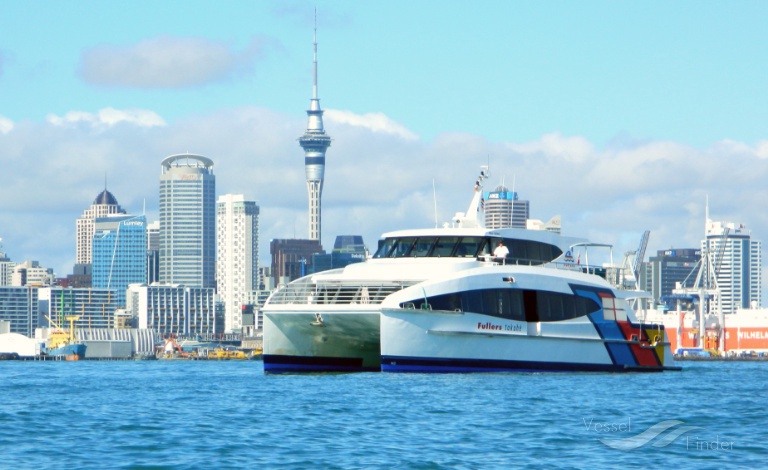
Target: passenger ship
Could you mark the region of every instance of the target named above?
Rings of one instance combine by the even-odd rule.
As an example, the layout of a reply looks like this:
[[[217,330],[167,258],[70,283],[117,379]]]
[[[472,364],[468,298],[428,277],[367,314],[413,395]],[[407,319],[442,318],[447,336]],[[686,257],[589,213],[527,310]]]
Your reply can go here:
[[[404,289],[417,286],[427,281],[451,277],[461,277],[463,273],[495,263],[491,259],[493,247],[501,240],[512,252],[503,263],[524,263],[536,265],[552,261],[566,253],[569,247],[584,240],[564,237],[550,232],[519,229],[487,230],[479,226],[477,216],[482,194],[482,181],[487,175],[481,171],[470,206],[465,214],[457,213],[451,227],[399,231],[383,234],[378,250],[371,259],[342,268],[309,275],[294,281],[274,293],[263,306],[264,326],[264,367],[266,372],[346,371],[379,371],[381,366],[380,316],[383,302],[390,296]]]
[[[662,370],[673,366],[663,326],[650,327],[636,323],[626,298],[590,268],[574,260],[573,249],[590,245],[583,240],[545,231],[518,229],[487,230],[479,226],[477,215],[482,194],[483,171],[475,186],[475,194],[466,213],[455,215],[452,227],[384,233],[374,256],[364,262],[303,277],[276,291],[264,305],[264,372],[357,371],[435,371],[562,370]],[[511,252],[505,259],[493,259],[492,250],[500,240]]]

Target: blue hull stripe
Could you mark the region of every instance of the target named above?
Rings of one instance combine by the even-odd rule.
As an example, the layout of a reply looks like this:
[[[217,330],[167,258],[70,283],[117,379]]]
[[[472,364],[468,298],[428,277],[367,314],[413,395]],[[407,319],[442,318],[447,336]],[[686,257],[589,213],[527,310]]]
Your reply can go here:
[[[311,356],[297,356],[277,355],[263,354],[264,368],[264,372],[275,373],[304,372],[351,372],[380,371],[380,367],[364,367],[362,358],[333,357]]]
[[[572,363],[528,361],[464,359],[426,358],[382,356],[382,371],[389,372],[442,372],[446,373],[461,372],[482,372],[527,371],[531,372],[544,371],[561,371],[565,372],[574,371],[609,372],[644,371],[663,371],[663,367],[646,368],[611,364]]]

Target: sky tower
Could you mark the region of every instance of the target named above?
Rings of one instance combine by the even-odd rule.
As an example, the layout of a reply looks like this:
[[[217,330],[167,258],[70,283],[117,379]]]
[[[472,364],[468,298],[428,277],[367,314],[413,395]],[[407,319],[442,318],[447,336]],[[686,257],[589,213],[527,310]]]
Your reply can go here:
[[[331,139],[324,131],[322,118],[323,112],[320,107],[318,95],[317,78],[317,29],[315,18],[314,41],[313,80],[312,98],[307,112],[308,118],[308,125],[306,131],[298,140],[305,153],[305,169],[307,181],[309,209],[309,239],[321,241],[321,201],[325,164],[325,152],[331,143]]]

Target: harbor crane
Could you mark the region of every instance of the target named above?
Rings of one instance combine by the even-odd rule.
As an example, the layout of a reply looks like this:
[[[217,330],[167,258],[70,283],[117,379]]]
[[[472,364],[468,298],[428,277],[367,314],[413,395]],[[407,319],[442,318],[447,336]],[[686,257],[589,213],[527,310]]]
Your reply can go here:
[[[641,237],[637,250],[625,252],[625,256],[622,265],[623,278],[622,287],[626,289],[638,289],[640,273],[650,235],[650,231],[646,230]]]
[[[699,300],[698,318],[699,334],[699,341],[703,341],[706,332],[705,319],[707,313],[716,314],[722,332],[719,335],[718,347],[720,351],[724,350],[724,318],[722,310],[720,291],[717,280],[727,244],[730,227],[724,227],[721,236],[714,244],[716,252],[712,252],[709,247],[710,243],[706,238],[706,231],[704,244],[700,259],[682,283],[678,283],[678,287],[673,289],[673,293],[691,296],[698,296]],[[689,278],[695,272],[696,278],[691,288],[687,287]]]

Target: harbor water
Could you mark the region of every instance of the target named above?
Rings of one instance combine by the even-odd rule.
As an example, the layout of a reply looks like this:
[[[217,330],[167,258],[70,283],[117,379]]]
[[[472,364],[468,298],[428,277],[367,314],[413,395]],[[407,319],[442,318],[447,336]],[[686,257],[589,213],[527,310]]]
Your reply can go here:
[[[619,467],[672,468],[763,468],[768,458],[768,362],[683,362],[683,371],[648,374],[573,373],[419,374],[362,373],[358,374],[264,375],[260,361],[120,361],[41,362],[1,361],[0,366],[0,468],[27,469],[110,468],[446,468],[596,468]]]

